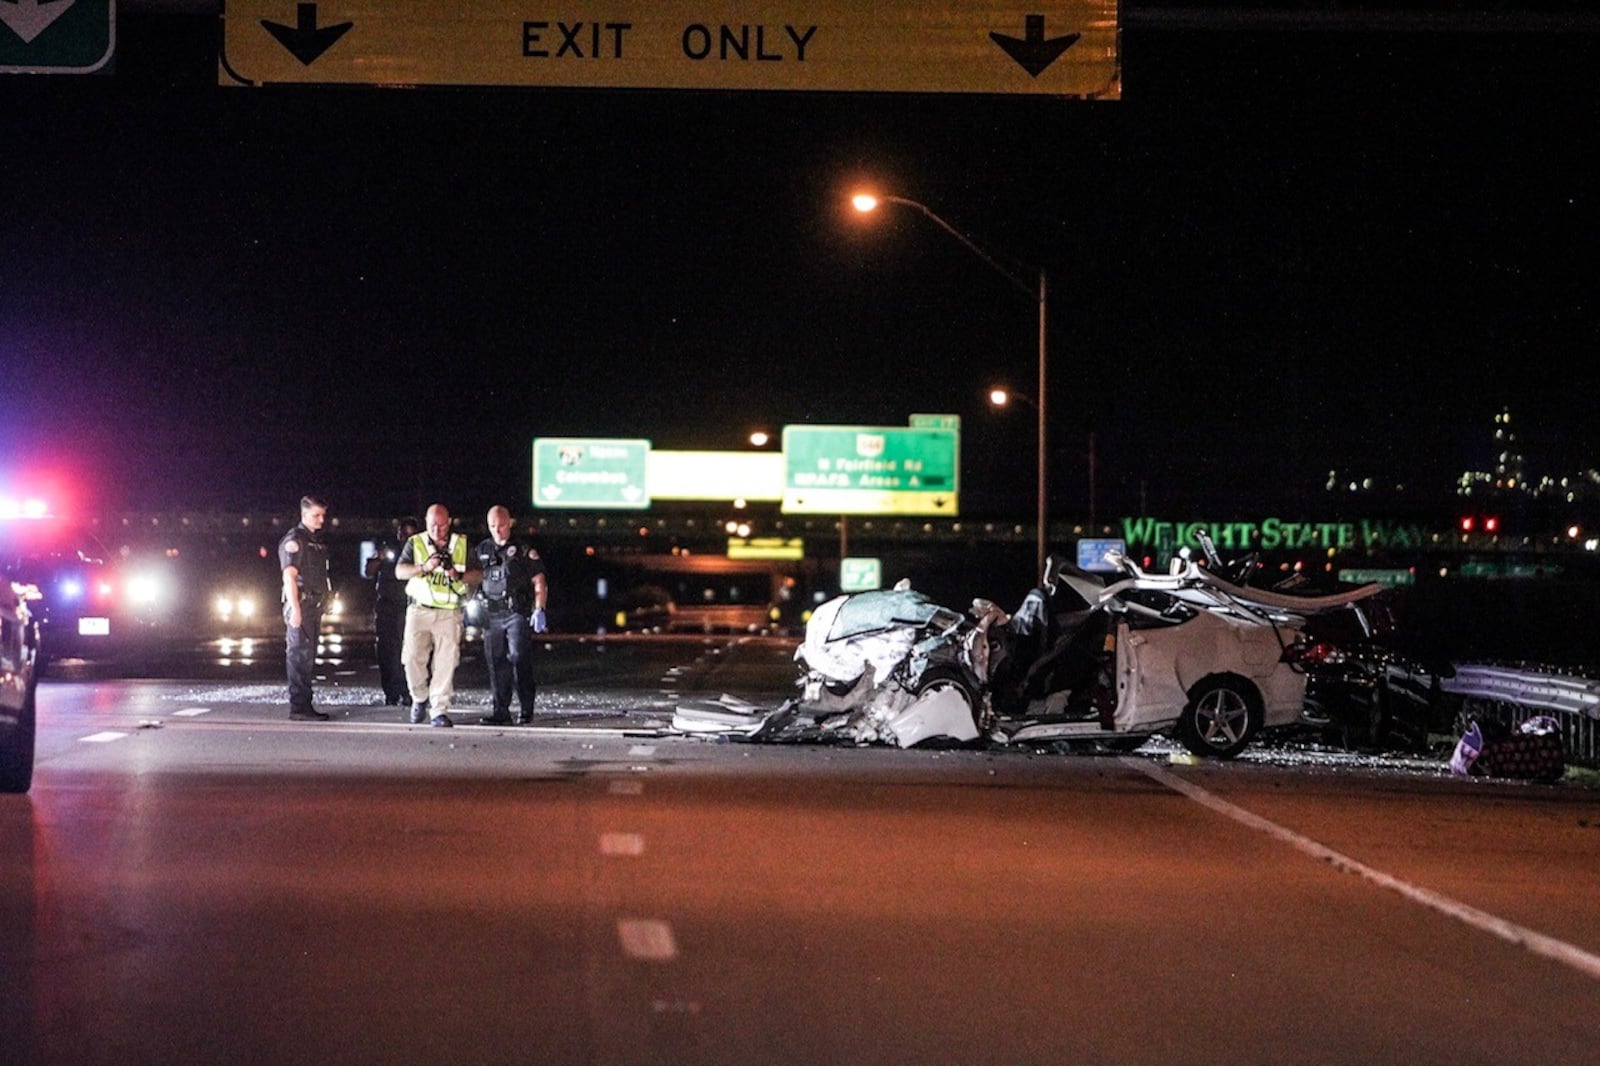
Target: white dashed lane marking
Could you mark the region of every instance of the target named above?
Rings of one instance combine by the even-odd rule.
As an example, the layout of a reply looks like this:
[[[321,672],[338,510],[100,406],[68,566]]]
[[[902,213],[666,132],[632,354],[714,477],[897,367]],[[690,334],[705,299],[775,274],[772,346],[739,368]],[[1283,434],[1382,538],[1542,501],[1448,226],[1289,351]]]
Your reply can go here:
[[[636,833],[604,833],[600,838],[599,844],[601,853],[606,856],[635,857],[643,854],[645,845],[643,836]]]
[[[644,790],[644,782],[636,779],[617,779],[610,782],[608,786],[608,793],[612,795],[629,795],[634,796],[641,795]]]
[[[106,731],[85,736],[81,738],[82,742],[93,743],[106,743],[122,739],[129,734],[115,731]]]
[[[630,748],[628,753],[629,757],[651,757],[655,754],[656,748],[652,745],[635,745]]]
[[[667,922],[655,919],[621,918],[617,923],[619,941],[624,953],[629,957],[637,960],[659,962],[673,960],[678,954],[671,926]]]
[[[1259,830],[1340,871],[1354,875],[1486,933],[1566,965],[1590,977],[1600,980],[1600,957],[1577,946],[1501,918],[1369,866],[1229,802],[1200,787],[1145,760],[1127,757],[1120,761],[1194,801],[1252,829]]]

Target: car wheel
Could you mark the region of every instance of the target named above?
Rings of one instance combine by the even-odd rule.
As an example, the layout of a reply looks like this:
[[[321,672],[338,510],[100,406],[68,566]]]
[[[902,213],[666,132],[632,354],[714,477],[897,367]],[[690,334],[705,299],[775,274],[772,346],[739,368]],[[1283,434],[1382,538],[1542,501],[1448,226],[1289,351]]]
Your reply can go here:
[[[26,793],[31,786],[35,748],[36,723],[34,690],[30,688],[20,713],[18,723],[0,746],[0,793]]]
[[[981,736],[984,732],[986,726],[982,720],[981,702],[972,688],[965,680],[954,673],[941,669],[926,673],[917,681],[912,693],[917,697],[943,690],[952,690],[958,692],[966,703],[973,720],[974,726]]]
[[[1231,678],[1215,678],[1198,683],[1190,694],[1190,699],[1179,718],[1178,731],[1180,741],[1194,754],[1226,759],[1234,757],[1245,747],[1256,730],[1255,696],[1245,683]]]

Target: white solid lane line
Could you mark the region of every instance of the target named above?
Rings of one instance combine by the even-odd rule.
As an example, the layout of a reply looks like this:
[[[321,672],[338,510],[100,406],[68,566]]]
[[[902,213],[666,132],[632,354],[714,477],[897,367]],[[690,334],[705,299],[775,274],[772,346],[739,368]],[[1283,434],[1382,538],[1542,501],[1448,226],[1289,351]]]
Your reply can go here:
[[[635,857],[644,854],[644,838],[640,833],[613,833],[602,834],[599,841],[600,850],[603,855],[615,857]]]
[[[671,926],[667,922],[655,919],[643,919],[621,918],[617,923],[619,941],[623,951],[628,957],[644,961],[669,961],[677,957],[677,950]]]
[[[1539,955],[1558,961],[1592,978],[1600,979],[1600,957],[1572,944],[1538,932],[1368,866],[1289,829],[1235,805],[1147,761],[1126,756],[1120,761],[1159,783],[1250,828],[1261,831],[1342,872],[1356,875],[1424,906]]]

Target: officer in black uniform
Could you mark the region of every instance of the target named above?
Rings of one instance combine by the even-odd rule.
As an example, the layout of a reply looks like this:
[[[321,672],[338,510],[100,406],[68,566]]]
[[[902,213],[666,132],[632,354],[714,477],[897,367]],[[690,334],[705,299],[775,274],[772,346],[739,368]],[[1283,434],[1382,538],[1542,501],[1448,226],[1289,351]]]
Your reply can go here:
[[[291,719],[301,721],[326,721],[330,716],[313,708],[312,699],[315,653],[323,607],[330,591],[328,553],[320,534],[326,517],[327,506],[319,497],[307,495],[300,501],[300,522],[281,539],[278,549],[282,578],[283,613],[287,635],[287,676]]]
[[[473,552],[473,568],[483,571],[479,592],[488,616],[483,639],[493,695],[493,713],[479,720],[486,725],[511,725],[510,705],[514,688],[519,708],[516,724],[532,724],[537,685],[532,665],[533,649],[532,634],[545,632],[547,587],[543,561],[529,543],[511,539],[512,518],[507,508],[496,506],[488,511],[487,522],[491,536],[477,545]]]
[[[396,520],[394,543],[377,551],[367,562],[366,574],[374,583],[374,624],[376,651],[385,705],[401,706],[409,704],[410,696],[401,656],[408,601],[405,582],[395,578],[395,565],[408,540],[421,530],[420,524],[414,516]]]

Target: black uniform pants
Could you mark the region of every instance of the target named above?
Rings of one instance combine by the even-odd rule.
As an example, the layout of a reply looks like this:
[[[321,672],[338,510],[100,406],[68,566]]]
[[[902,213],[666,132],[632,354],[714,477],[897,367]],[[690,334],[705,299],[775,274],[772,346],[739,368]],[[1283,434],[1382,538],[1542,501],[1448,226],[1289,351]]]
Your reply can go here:
[[[485,651],[493,697],[493,713],[497,718],[508,714],[514,689],[522,719],[532,720],[537,688],[533,670],[533,647],[531,625],[527,615],[515,610],[494,611],[490,610],[484,635]]]
[[[411,702],[402,659],[407,603],[379,600],[375,610],[375,643],[381,684],[387,705],[406,705]]]
[[[292,710],[311,710],[313,704],[312,687],[315,671],[315,658],[321,615],[321,603],[311,600],[302,600],[302,624],[298,627],[290,626],[288,605],[283,606],[286,629],[287,673],[289,700]]]

